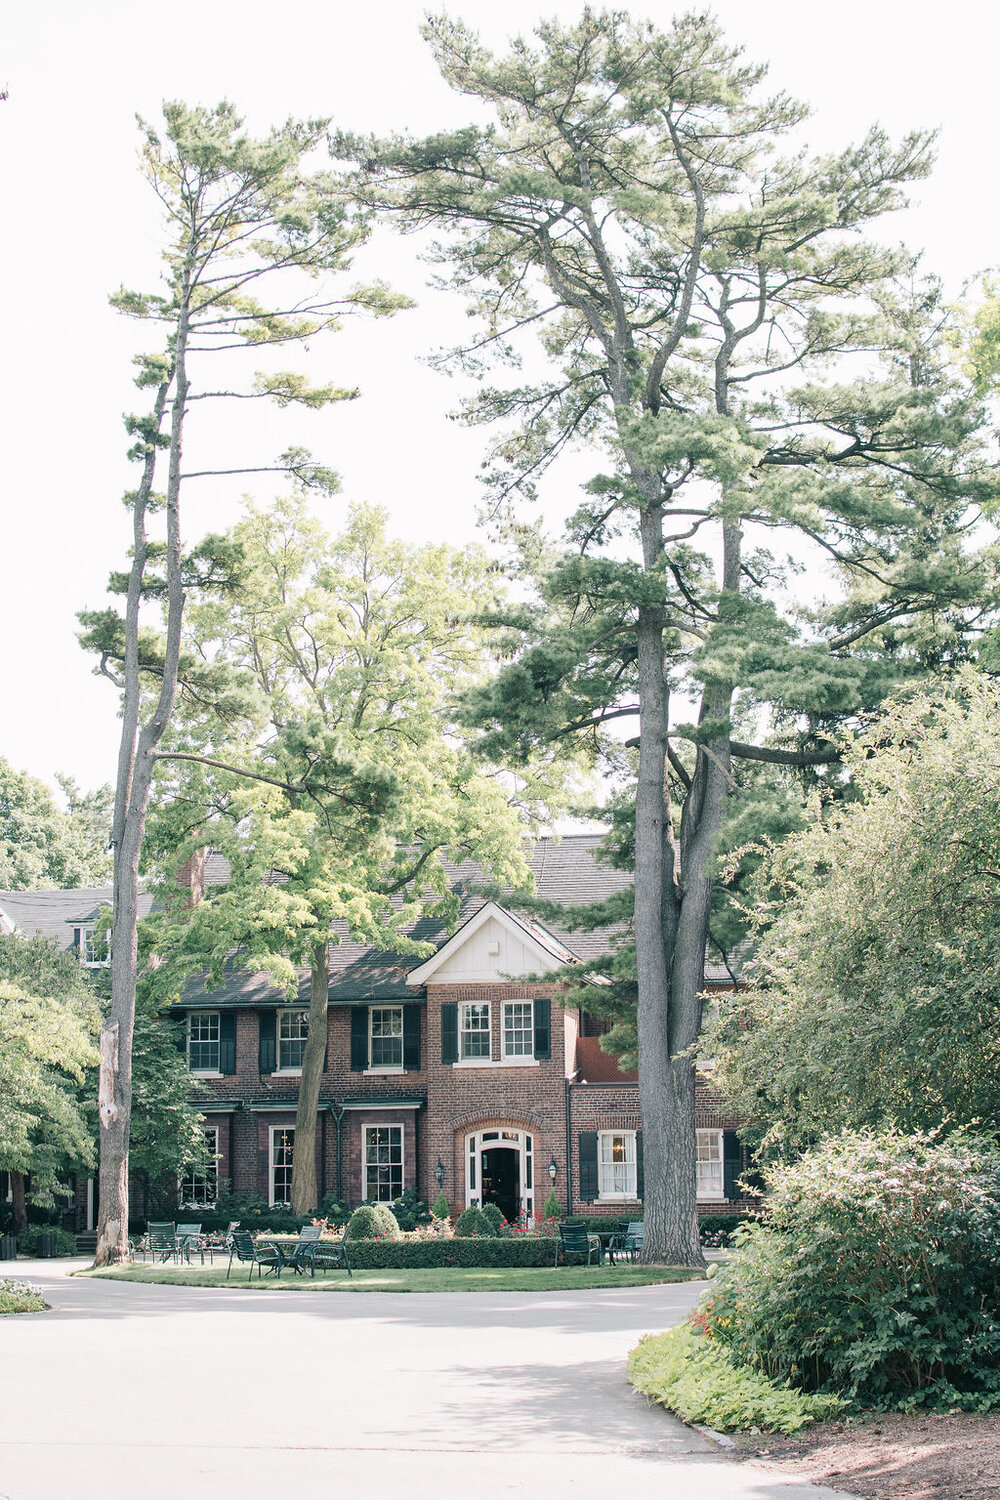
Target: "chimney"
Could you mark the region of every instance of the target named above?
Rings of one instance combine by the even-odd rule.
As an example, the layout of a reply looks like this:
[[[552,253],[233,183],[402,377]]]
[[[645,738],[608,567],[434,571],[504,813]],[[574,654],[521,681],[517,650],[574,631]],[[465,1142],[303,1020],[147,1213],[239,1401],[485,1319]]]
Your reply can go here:
[[[178,867],[176,874],[178,883],[188,888],[189,894],[184,904],[186,909],[191,909],[201,903],[205,895],[205,880],[207,849],[202,847],[195,850],[185,862]]]

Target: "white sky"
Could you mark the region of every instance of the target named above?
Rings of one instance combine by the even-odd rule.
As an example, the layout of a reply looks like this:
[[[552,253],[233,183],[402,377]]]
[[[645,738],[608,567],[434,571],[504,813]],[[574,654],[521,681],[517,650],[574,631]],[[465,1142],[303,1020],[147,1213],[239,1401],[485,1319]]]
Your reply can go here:
[[[432,132],[467,120],[471,106],[440,81],[417,30],[425,8],[418,0],[388,0],[366,7],[330,0],[175,1],[160,7],[143,0],[20,0],[0,20],[0,83],[11,95],[0,107],[0,287],[3,351],[0,373],[0,631],[3,677],[0,756],[47,779],[64,770],[88,787],[112,779],[117,742],[116,697],[75,643],[76,611],[104,603],[104,579],[125,560],[129,520],[118,498],[134,479],[119,416],[140,401],[130,382],[137,330],[109,310],[106,295],[121,283],[150,288],[156,277],[159,229],[155,203],[135,168],[135,112],[155,120],[162,97],[210,104],[227,96],[259,130],[290,115],[324,115],[353,130]],[[719,0],[713,11],[752,58],[771,60],[771,83],[813,103],[807,138],[818,150],[842,147],[877,119],[892,131],[941,126],[938,169],[884,235],[927,250],[925,265],[942,273],[952,295],[972,275],[1000,259],[995,191],[996,60],[1000,46],[1000,10],[986,0],[840,0],[832,7],[801,0]],[[478,466],[486,438],[447,419],[461,388],[420,364],[420,355],[464,332],[461,309],[423,289],[425,273],[407,240],[381,242],[355,264],[358,276],[384,275],[422,301],[419,310],[319,341],[308,365],[312,377],[363,387],[363,399],[319,414],[265,413],[262,402],[193,436],[197,456],[221,465],[269,461],[291,441],[302,441],[343,476],[343,493],[321,511],[333,529],[354,497],[389,506],[395,531],[412,539],[471,539],[475,534]],[[544,14],[574,19],[582,3],[467,0],[449,6],[497,45]],[[187,491],[187,537],[232,523],[249,482],[199,481]],[[573,463],[549,485],[545,506],[554,515],[573,508],[581,467]],[[631,11],[663,25],[682,5],[636,0]]]

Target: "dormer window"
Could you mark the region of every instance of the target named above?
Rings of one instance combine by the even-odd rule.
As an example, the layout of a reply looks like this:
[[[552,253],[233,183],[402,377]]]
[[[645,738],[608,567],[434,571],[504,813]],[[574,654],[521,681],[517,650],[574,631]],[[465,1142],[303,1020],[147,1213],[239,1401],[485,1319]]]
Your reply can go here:
[[[80,962],[87,967],[96,967],[107,966],[110,962],[111,933],[109,929],[99,933],[92,927],[77,927],[74,932],[75,944]]]

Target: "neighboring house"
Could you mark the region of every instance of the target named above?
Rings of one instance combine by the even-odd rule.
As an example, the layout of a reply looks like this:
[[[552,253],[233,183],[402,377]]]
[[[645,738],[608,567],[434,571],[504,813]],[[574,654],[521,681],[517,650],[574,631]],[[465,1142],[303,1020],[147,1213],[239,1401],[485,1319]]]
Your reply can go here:
[[[419,921],[412,935],[436,945],[430,959],[379,952],[345,938],[331,947],[330,1011],[316,1144],[319,1190],[352,1204],[367,1198],[390,1202],[408,1187],[430,1202],[443,1189],[453,1209],[494,1201],[507,1216],[540,1212],[552,1187],[566,1211],[625,1217],[640,1214],[645,1160],[636,1079],[599,1047],[605,1023],[561,1003],[561,987],[544,974],[605,951],[608,934],[559,932],[467,891],[480,873],[470,863],[453,870],[456,887],[465,890],[457,929],[450,935],[436,919]],[[216,1169],[190,1173],[181,1184],[181,1203],[208,1207],[220,1181],[279,1205],[289,1199],[296,1099],[308,1021],[308,976],[303,970],[297,1002],[287,1002],[264,977],[234,967],[217,989],[192,981],[172,1013],[182,1018],[181,1042],[198,1083]],[[539,897],[570,906],[600,900],[629,883],[629,876],[594,861],[599,835],[538,840],[530,857]],[[729,1211],[741,1199],[735,1183],[745,1165],[734,1127],[703,1073],[697,1095],[699,1211]],[[225,881],[224,862],[212,855],[184,872],[197,900],[201,885]],[[726,969],[708,966],[705,989],[732,989],[733,979]],[[83,901],[65,906],[64,922],[85,934]],[[33,920],[23,907],[17,925],[29,932]],[[66,944],[87,952],[85,936]]]

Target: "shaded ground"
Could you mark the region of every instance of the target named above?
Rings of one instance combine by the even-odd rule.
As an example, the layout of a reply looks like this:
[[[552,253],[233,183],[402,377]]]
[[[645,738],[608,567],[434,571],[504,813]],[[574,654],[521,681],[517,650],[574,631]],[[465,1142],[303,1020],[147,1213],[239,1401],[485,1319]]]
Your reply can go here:
[[[1000,1418],[996,1415],[889,1413],[869,1420],[820,1425],[797,1437],[742,1437],[738,1445],[742,1453],[795,1478],[835,1486],[867,1500],[996,1500],[1000,1494]]]
[[[501,1500],[603,1500],[624,1495],[670,1500],[843,1500],[837,1492],[737,1461],[636,1394],[625,1380],[624,1357],[641,1334],[685,1318],[703,1288],[698,1282],[535,1293],[490,1292],[413,1295],[341,1296],[305,1289],[196,1288],[65,1276],[72,1263],[19,1266],[24,1278],[42,1284],[52,1312],[3,1320],[0,1368],[0,1495],[5,1500],[107,1500],[109,1488],[152,1500],[270,1500],[277,1497],[379,1495],[417,1500],[456,1500],[480,1489]]]

